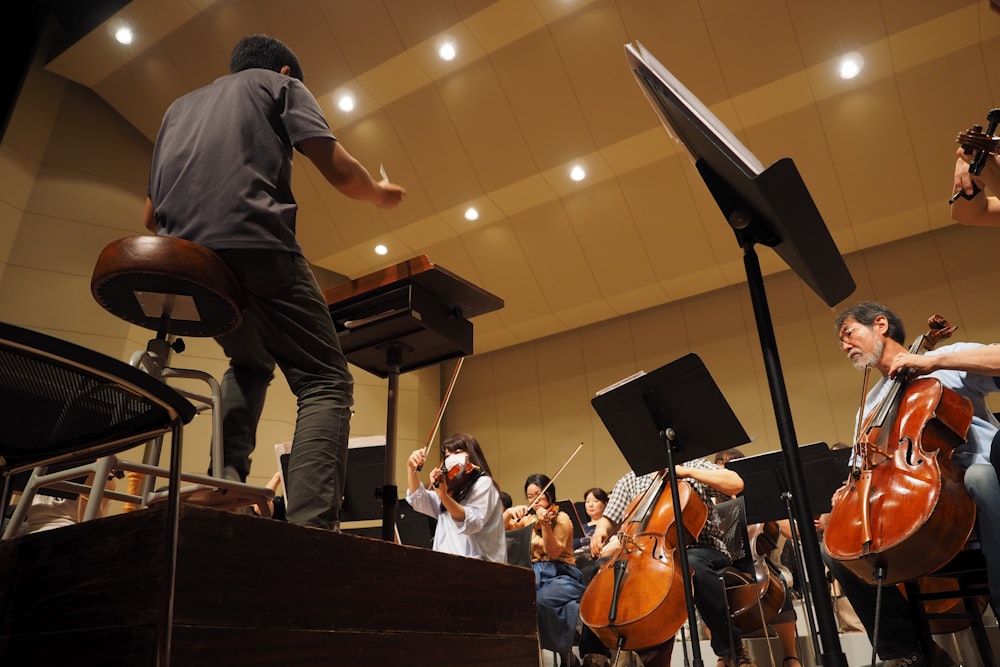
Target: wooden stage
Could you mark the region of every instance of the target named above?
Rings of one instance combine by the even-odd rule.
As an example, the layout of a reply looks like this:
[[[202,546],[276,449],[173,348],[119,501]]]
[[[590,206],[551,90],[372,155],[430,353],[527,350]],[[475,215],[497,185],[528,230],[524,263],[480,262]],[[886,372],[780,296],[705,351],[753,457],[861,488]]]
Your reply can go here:
[[[277,521],[186,505],[181,508],[170,664],[180,667],[244,665],[302,666],[431,664],[436,666],[532,667],[538,664],[534,580],[529,569],[462,558],[374,539],[299,527]],[[133,667],[155,665],[164,575],[165,507],[157,507],[0,542],[0,666],[91,665]]]

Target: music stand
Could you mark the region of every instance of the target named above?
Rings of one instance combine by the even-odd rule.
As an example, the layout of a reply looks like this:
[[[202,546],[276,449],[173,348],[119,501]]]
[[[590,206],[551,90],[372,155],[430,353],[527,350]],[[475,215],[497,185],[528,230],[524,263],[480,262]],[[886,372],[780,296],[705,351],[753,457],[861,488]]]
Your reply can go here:
[[[747,520],[749,524],[760,523],[794,517],[789,515],[785,496],[792,491],[782,451],[776,451],[729,461],[726,467],[739,473],[745,484],[745,489],[740,495],[745,498]],[[802,470],[808,483],[807,491],[811,507],[816,514],[830,512],[832,493],[843,484],[847,477],[852,449],[831,450],[826,443],[819,442],[799,447]]]
[[[395,477],[399,374],[473,353],[473,328],[469,318],[502,308],[503,300],[439,266],[421,255],[326,290],[324,294],[345,356],[354,365],[387,380],[387,408],[383,486],[379,490],[382,506],[382,539],[394,541],[398,490]]]
[[[797,450],[798,444],[792,421],[759,261],[754,247],[758,242],[771,247],[827,305],[833,306],[854,292],[855,284],[792,160],[784,158],[766,169],[738,139],[648,51],[638,43],[625,45],[627,61],[646,97],[670,135],[686,148],[744,252],[744,263],[781,443],[786,458],[796,517],[803,530],[803,550],[815,600],[817,616],[825,652],[818,657],[826,667],[847,667],[846,657],[840,644],[828,588],[818,586],[825,573]]]
[[[592,405],[636,475],[667,469],[674,508],[681,506],[675,470],[674,452],[682,455],[681,462],[696,459],[721,450],[740,446],[749,442],[749,438],[698,355],[689,354],[648,373],[638,374],[599,392],[592,401]],[[677,520],[675,527],[689,627],[697,628],[684,533],[683,522]],[[692,642],[694,666],[701,666],[700,648],[697,642]],[[618,649],[623,649],[625,638],[621,637]]]
[[[790,520],[794,553],[798,575],[808,581],[808,577],[803,564],[802,548],[791,502],[792,492],[783,452],[777,451],[728,461],[726,467],[740,474],[746,486],[740,496],[744,498],[748,525],[786,519]],[[831,450],[824,442],[801,446],[799,450],[803,475],[807,483],[809,503],[814,512],[820,514],[830,512],[832,495],[844,482],[849,472],[849,465],[852,449]],[[819,656],[810,587],[803,584],[802,590],[806,603],[806,619],[815,654]]]

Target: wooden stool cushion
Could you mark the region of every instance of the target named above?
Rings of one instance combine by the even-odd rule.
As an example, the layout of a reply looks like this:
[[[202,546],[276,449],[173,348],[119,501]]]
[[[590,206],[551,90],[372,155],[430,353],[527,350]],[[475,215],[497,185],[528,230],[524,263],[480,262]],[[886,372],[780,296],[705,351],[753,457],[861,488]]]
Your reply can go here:
[[[215,337],[231,331],[242,322],[243,298],[242,292],[232,272],[219,256],[209,249],[186,240],[163,236],[133,236],[116,240],[105,247],[96,263],[91,282],[92,294],[101,306],[117,317],[150,330],[159,331],[162,323],[166,322],[165,333],[201,337]]]

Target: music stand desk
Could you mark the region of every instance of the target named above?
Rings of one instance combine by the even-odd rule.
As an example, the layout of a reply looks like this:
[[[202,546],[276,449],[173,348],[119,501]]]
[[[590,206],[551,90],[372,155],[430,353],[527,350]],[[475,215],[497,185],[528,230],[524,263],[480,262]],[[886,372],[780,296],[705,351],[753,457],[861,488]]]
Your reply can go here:
[[[472,353],[473,345],[471,318],[503,308],[503,300],[439,266],[422,255],[379,271],[325,290],[324,295],[334,321],[342,349],[351,363],[382,378],[389,377],[391,363],[388,351],[393,346],[399,353],[399,372],[406,372]]]

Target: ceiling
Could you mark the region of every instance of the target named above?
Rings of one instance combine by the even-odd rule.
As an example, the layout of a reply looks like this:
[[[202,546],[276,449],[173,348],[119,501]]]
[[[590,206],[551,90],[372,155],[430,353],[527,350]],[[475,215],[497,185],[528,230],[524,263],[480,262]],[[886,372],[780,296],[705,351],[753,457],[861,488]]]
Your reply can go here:
[[[268,33],[287,43],[300,57],[307,85],[319,99],[339,140],[376,175],[380,165],[409,192],[402,206],[386,213],[330,189],[307,160],[297,159],[294,187],[300,208],[299,237],[312,264],[352,279],[420,255],[505,300],[505,308],[474,319],[477,352],[495,350],[746,281],[741,249],[696,169],[663,128],[626,64],[624,44],[640,41],[735,134],[765,167],[786,156],[794,161],[840,252],[846,254],[952,224],[947,210],[956,134],[983,120],[997,95],[1000,55],[1000,19],[985,0],[722,1],[630,0],[133,0],[48,62],[47,69],[90,88],[152,141],[165,108],[173,99],[226,73],[230,48],[243,34]],[[837,60],[849,50],[862,54],[866,67],[858,78],[844,81],[836,75]],[[110,37],[121,20],[133,24],[137,40],[126,48]],[[354,91],[358,106],[348,114],[335,107],[335,93]],[[765,274],[788,268],[774,252],[759,252]],[[459,55],[448,63],[435,54],[442,38],[453,39]],[[586,168],[587,179],[575,183],[567,173],[576,163]],[[462,217],[469,205],[480,210],[477,222]],[[372,252],[378,242],[390,248],[384,257]]]

